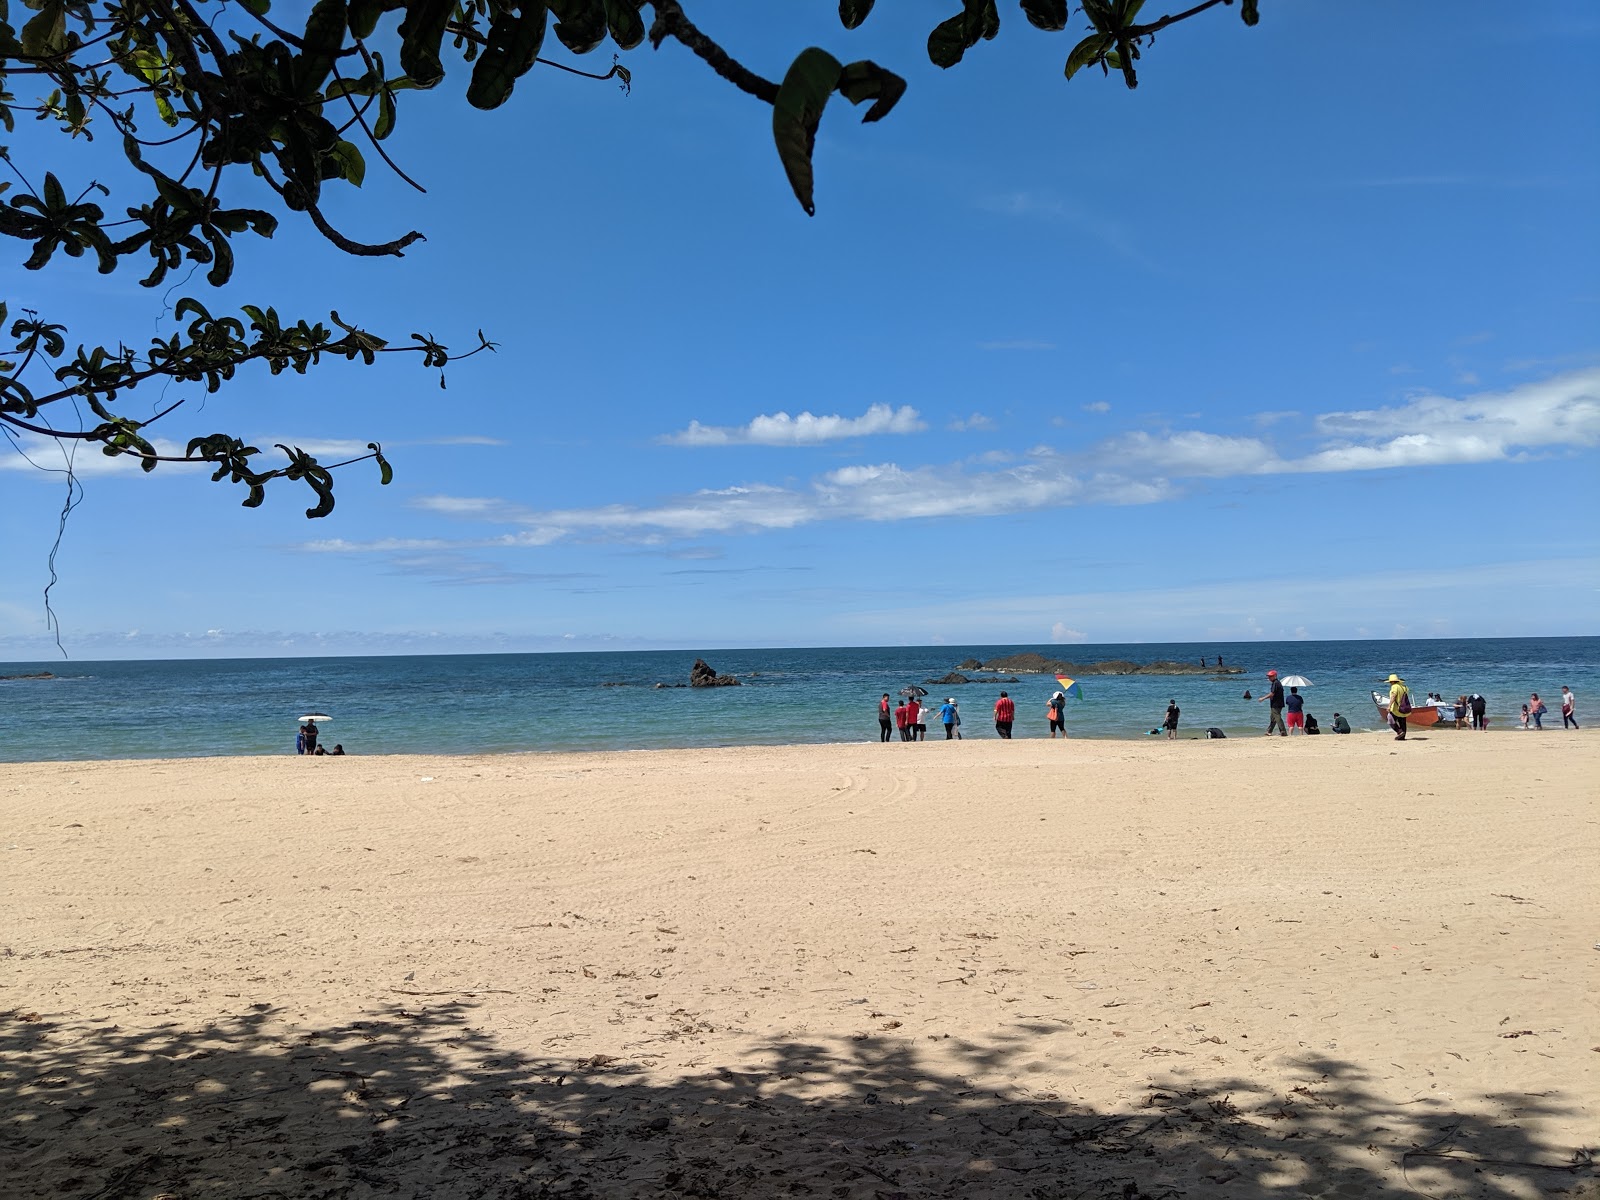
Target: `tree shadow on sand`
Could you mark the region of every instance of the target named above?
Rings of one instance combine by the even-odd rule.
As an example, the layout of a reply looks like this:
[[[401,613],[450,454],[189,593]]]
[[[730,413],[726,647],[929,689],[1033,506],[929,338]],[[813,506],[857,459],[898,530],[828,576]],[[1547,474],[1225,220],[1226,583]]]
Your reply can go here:
[[[1121,1198],[1416,1197],[1600,1196],[1590,1151],[1536,1144],[1525,1126],[1574,1112],[1557,1097],[1482,1098],[1473,1110],[1427,1100],[1401,1104],[1382,1098],[1358,1066],[1314,1055],[1297,1064],[1301,1082],[1282,1095],[1243,1078],[1218,1077],[1180,1091],[1156,1089],[1125,1111],[1094,1111],[1047,1093],[1001,1095],[929,1064],[912,1039],[874,1036],[836,1042],[777,1041],[741,1058],[741,1069],[717,1068],[666,1083],[648,1077],[640,1063],[598,1057],[566,1062],[529,1058],[468,1025],[469,1005],[399,1009],[323,1030],[290,1027],[268,1006],[197,1029],[174,1025],[134,1035],[113,1026],[0,1013],[0,1191],[9,1197],[74,1197],[80,1200],[197,1200],[204,1197],[834,1197],[903,1200],[926,1197]],[[1032,1056],[1027,1034],[986,1046],[940,1045],[940,1063],[959,1059],[978,1075],[1018,1068]]]

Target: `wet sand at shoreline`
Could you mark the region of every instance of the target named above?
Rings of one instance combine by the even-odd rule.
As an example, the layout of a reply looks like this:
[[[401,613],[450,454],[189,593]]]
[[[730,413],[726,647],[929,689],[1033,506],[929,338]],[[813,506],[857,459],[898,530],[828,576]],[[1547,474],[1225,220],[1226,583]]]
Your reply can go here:
[[[900,743],[591,754],[50,763],[0,767],[0,1179],[19,1196],[1187,1196],[1600,1196],[1583,1155],[1600,1129],[1600,812],[1600,742],[1585,733],[1510,739],[1450,731],[1397,744],[1384,734],[1290,739]]]

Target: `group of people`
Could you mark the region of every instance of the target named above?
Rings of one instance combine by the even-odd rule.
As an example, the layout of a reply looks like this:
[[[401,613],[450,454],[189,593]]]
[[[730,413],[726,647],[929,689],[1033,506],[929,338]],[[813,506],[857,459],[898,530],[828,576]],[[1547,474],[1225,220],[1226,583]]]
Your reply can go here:
[[[924,705],[917,695],[906,696],[898,705],[891,707],[891,696],[885,692],[879,701],[878,712],[881,742],[891,741],[891,730],[897,730],[900,741],[925,741],[927,729],[926,718],[930,706]],[[938,710],[938,720],[944,727],[946,740],[959,740],[961,720],[957,703],[953,698],[948,698]]]
[[[1450,716],[1458,729],[1470,720],[1471,728],[1478,731],[1488,731],[1487,699],[1480,693],[1459,696],[1453,704],[1437,693],[1430,692],[1421,704],[1437,708],[1440,720]],[[1387,681],[1389,685],[1388,720],[1397,740],[1405,740],[1408,722],[1407,717],[1414,707],[1407,686],[1397,674],[1391,674]],[[1521,708],[1520,728],[1542,729],[1542,718],[1549,708],[1535,691]],[[1575,695],[1567,684],[1561,687],[1561,712],[1564,728],[1578,729]]]
[[[880,742],[892,741],[892,732],[897,731],[900,741],[925,741],[927,732],[926,718],[930,708],[915,694],[904,697],[898,705],[893,704],[889,693],[883,693],[878,704],[878,720],[880,728]],[[1015,719],[1015,702],[1002,690],[993,709],[995,729],[1000,739],[1011,740]],[[938,722],[943,725],[946,740],[961,740],[961,718],[957,700],[949,697],[937,710]],[[1065,693],[1058,691],[1051,698],[1047,706],[1051,737],[1065,736],[1064,711]]]
[[[1301,695],[1297,685],[1291,685],[1286,691],[1275,668],[1266,671],[1269,691],[1255,700],[1269,703],[1269,724],[1265,736],[1287,736],[1292,732],[1305,735],[1319,735],[1323,732],[1317,719],[1305,709],[1305,697]],[[1349,722],[1341,713],[1335,712],[1332,718],[1331,731],[1335,734],[1348,734],[1352,731]],[[1245,699],[1252,698],[1247,690]]]
[[[1545,703],[1536,692],[1530,694],[1530,701],[1521,707],[1521,728],[1526,729],[1531,728],[1542,730],[1542,717],[1549,711]],[[1564,728],[1578,729],[1579,725],[1576,716],[1576,698],[1567,685],[1561,687],[1561,712]]]
[[[315,721],[308,720],[299,726],[296,741],[297,754],[317,756],[343,756],[347,754],[341,744],[335,743],[331,751],[319,744],[319,728]]]

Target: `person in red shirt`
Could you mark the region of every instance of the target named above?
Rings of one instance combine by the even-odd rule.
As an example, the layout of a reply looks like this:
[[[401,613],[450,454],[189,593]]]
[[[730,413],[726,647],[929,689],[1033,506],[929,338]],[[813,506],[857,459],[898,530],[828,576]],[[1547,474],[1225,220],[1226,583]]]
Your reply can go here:
[[[913,741],[918,740],[918,732],[921,707],[917,698],[913,696],[907,699],[907,740]]]
[[[903,699],[900,704],[894,709],[896,727],[901,741],[909,741],[908,730],[908,711],[906,703]]]
[[[880,727],[880,742],[887,742],[891,740],[892,712],[889,693],[884,693],[880,701],[878,715]]]
[[[1014,703],[1008,696],[1006,692],[1002,691],[994,706],[995,726],[1000,737],[1007,740],[1011,739],[1014,719]]]

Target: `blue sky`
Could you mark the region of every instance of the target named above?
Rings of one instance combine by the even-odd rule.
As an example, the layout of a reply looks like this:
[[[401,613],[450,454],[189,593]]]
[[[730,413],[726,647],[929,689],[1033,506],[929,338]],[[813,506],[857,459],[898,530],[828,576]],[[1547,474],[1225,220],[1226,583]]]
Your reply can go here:
[[[679,45],[632,52],[633,94],[538,67],[495,114],[467,110],[459,68],[432,94],[407,94],[389,151],[429,192],[418,196],[372,160],[363,190],[340,189],[328,213],[350,235],[378,241],[417,227],[429,236],[399,261],[341,257],[292,217],[272,241],[239,241],[235,281],[220,293],[189,285],[213,310],[250,301],[324,320],[329,309],[399,341],[416,329],[466,348],[480,326],[502,349],[450,368],[447,391],[416,361],[325,367],[300,380],[252,372],[156,426],[175,442],[218,428],[333,455],[380,440],[397,468],[390,488],[359,468],[343,474],[333,516],[307,522],[308,495],[281,486],[253,513],[202,473],[168,465],[151,476],[80,455],[86,496],[69,520],[52,599],[76,658],[791,645],[1032,643],[1600,633],[1600,70],[1600,11],[1576,0],[1509,9],[1483,0],[1440,7],[1267,2],[1255,30],[1223,8],[1167,31],[1145,55],[1136,93],[1094,71],[1065,82],[1060,68],[1078,33],[1040,34],[1006,3],[1001,34],[947,73],[928,65],[921,46],[936,15],[883,4],[859,31],[844,32],[825,3],[752,20],[749,6],[703,3],[689,13],[745,62],[773,78],[808,43],[898,69],[911,85],[899,109],[871,127],[836,98],[817,141],[817,216],[795,205],[770,142],[770,110],[714,77]],[[0,445],[0,658],[55,657],[41,602],[64,486]],[[174,323],[130,265],[105,278],[84,262],[27,274],[13,246],[4,276],[9,300],[71,324],[73,342],[171,332]],[[9,141],[16,161],[77,184],[114,177],[108,141],[64,147],[26,122]],[[146,413],[187,393],[178,386],[126,401]],[[60,465],[59,451],[28,444],[37,462]]]

